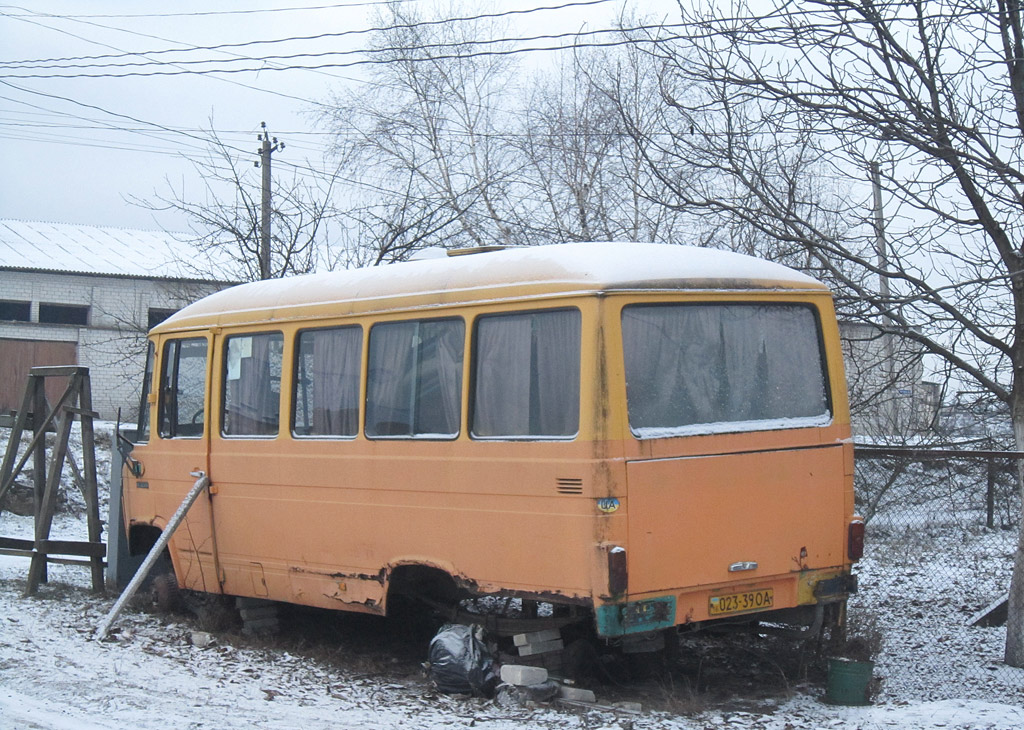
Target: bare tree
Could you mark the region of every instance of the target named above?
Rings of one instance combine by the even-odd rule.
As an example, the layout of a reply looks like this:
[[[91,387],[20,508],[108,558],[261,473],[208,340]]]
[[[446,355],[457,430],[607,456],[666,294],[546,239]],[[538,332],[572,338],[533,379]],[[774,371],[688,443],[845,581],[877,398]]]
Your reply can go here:
[[[409,237],[409,231],[430,232],[428,237],[455,247],[513,243],[516,234],[507,224],[510,151],[501,134],[510,125],[501,101],[513,97],[513,58],[499,55],[477,55],[478,42],[501,34],[501,28],[492,21],[426,22],[415,8],[392,4],[376,18],[381,29],[372,42],[373,80],[359,93],[336,98],[327,122],[337,131],[339,152],[350,160],[350,167],[369,191],[376,190],[380,197],[412,201],[412,210],[377,206],[373,215],[360,217],[367,223],[376,215],[384,229],[376,237],[384,241],[397,230],[409,249],[427,241],[422,235]],[[382,260],[389,256],[381,248]]]
[[[682,13],[690,35],[679,45],[660,43],[655,52],[663,64],[668,141],[660,146],[659,176],[673,194],[666,204],[752,229],[834,283],[886,333],[909,339],[1010,408],[1018,450],[1024,450],[1024,63],[1024,15],[1018,2],[967,3],[954,0],[876,3],[871,0],[819,0],[796,5],[780,1],[758,14],[741,5],[730,12]],[[1012,579],[1006,662],[1024,666],[1024,520],[1019,521],[1022,531]],[[879,163],[886,193],[888,250],[879,256],[867,185],[871,163]],[[689,170],[699,160],[703,187],[682,184],[676,169]],[[671,93],[679,83],[698,91],[682,102]],[[639,141],[650,145],[652,137],[638,133]]]
[[[415,171],[407,171],[405,188],[394,186],[383,195],[352,205],[340,215],[352,242],[340,249],[340,256],[330,263],[336,268],[372,266],[406,260],[418,250],[429,246],[442,247],[458,235],[459,211],[451,209],[444,201],[432,196],[418,196]]]
[[[609,216],[610,191],[609,170],[618,140],[617,120],[606,100],[586,79],[582,72],[581,59],[577,53],[550,76],[537,79],[529,97],[518,136],[509,141],[520,151],[526,164],[520,176],[524,189],[524,200],[529,204],[517,206],[518,225],[544,242],[557,242],[569,240],[598,240],[612,237]]]
[[[628,47],[608,49],[567,48],[555,73],[521,72],[503,52],[512,48],[498,41],[505,27],[490,21],[445,21],[424,16],[404,6],[393,6],[377,20],[382,29],[373,44],[374,76],[361,93],[337,98],[328,120],[338,135],[338,150],[349,157],[348,174],[360,182],[363,199],[346,217],[362,232],[355,260],[371,262],[401,258],[422,246],[526,245],[577,240],[674,240],[675,224],[683,215],[662,205],[661,181],[651,173],[620,118],[616,104],[627,104],[641,128],[655,117],[649,111],[659,104],[658,78],[647,56]],[[624,91],[612,101],[610,86]]]
[[[517,189],[522,192],[515,210],[516,225],[545,243],[578,240],[673,240],[674,222],[681,217],[659,203],[661,187],[648,169],[622,119],[618,105],[628,105],[632,125],[645,129],[650,110],[661,104],[655,71],[647,56],[627,47],[609,50],[577,49],[566,55],[556,72],[533,79],[517,135],[510,142],[521,154],[525,164],[519,168]]]
[[[196,250],[197,257],[182,263],[188,275],[201,279],[228,281],[252,281],[264,278],[275,278],[312,271],[327,247],[328,224],[336,215],[332,201],[333,190],[338,180],[338,172],[319,174],[307,166],[303,177],[294,166],[290,178],[277,173],[272,190],[270,268],[264,272],[260,262],[261,180],[250,153],[234,149],[221,140],[211,126],[207,155],[189,159],[206,188],[202,199],[180,193],[168,185],[169,192],[137,203],[154,210],[173,211],[184,215],[190,228],[184,239]]]

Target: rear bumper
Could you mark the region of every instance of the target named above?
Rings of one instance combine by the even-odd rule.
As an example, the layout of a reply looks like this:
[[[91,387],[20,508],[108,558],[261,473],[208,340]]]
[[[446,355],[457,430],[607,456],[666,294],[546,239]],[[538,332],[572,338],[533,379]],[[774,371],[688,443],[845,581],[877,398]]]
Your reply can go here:
[[[839,602],[857,590],[856,576],[851,575],[848,570],[836,568],[801,572],[752,580],[741,584],[733,583],[639,596],[630,596],[620,601],[602,603],[594,607],[597,635],[610,638],[708,622],[729,622],[740,618],[746,620],[770,620],[773,614],[783,615],[793,608]],[[718,601],[724,596],[748,594],[762,596],[770,590],[772,602],[769,608],[751,603],[749,609],[740,608],[716,615],[711,615],[712,600]]]

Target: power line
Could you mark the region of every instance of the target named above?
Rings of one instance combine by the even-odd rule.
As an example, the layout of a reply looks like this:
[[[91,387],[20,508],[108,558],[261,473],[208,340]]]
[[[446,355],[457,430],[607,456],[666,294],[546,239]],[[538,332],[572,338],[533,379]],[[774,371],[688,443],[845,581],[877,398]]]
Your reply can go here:
[[[140,119],[129,115],[111,111],[96,105],[85,103],[69,97],[23,88],[0,78],[0,84],[21,92],[58,100],[70,103],[115,117],[128,120],[136,123],[145,125],[171,133],[178,134],[207,144],[209,139],[184,131],[165,126],[158,123]],[[234,148],[239,152],[243,152],[242,148]]]
[[[292,71],[300,70],[311,71],[333,68],[349,68],[397,63],[415,63],[445,61],[463,61],[475,58],[510,56],[529,53],[566,51],[587,48],[606,48],[635,45],[659,44],[674,40],[684,40],[686,36],[674,34],[654,38],[638,39],[632,38],[603,42],[594,41],[578,43],[502,50],[477,51],[469,53],[462,53],[377,59],[373,58],[341,62],[322,63],[313,65],[280,65],[194,70],[172,70],[132,71],[120,73],[36,74],[16,74],[9,77],[20,79],[56,79],[165,77],[185,75],[217,75],[253,72]],[[536,40],[548,40],[541,36]]]
[[[335,3],[327,5],[219,11],[202,11],[167,13],[109,14],[70,14],[58,16],[52,14],[30,11],[20,6],[8,5],[0,5],[0,8],[12,8],[25,11],[26,14],[73,19],[132,19],[217,16],[248,15],[337,9],[401,4],[404,0],[370,0],[361,2],[343,3]],[[12,17],[23,17],[15,13],[3,13]]]
[[[321,105],[316,101],[285,93],[260,87],[256,87],[237,80],[224,78],[217,76],[211,77],[222,82],[276,96],[315,105]],[[121,54],[129,56],[137,56],[137,53],[128,53],[119,48],[74,34],[64,30],[51,27],[39,22],[24,20],[25,22],[68,35],[85,42],[117,50]],[[97,24],[91,23],[93,25],[104,28],[155,39],[167,42],[176,42],[162,38]],[[337,78],[357,83],[360,80],[336,75],[321,71],[317,72],[333,78]]]
[[[646,25],[624,28],[611,28],[517,37],[408,45],[341,51],[330,51],[284,55],[272,55],[259,58],[260,62],[290,60],[301,58],[320,58],[332,56],[347,56],[359,54],[380,54],[448,49],[460,49],[468,47],[560,40],[570,38],[592,37],[600,35],[616,34],[665,29],[679,27],[679,23],[671,25]],[[89,68],[113,68],[118,69],[152,65],[172,65],[178,68],[188,65],[249,62],[256,60],[247,56],[233,59],[182,59],[169,64],[165,62],[142,62],[82,64],[73,67],[74,69]],[[19,66],[14,69],[13,78],[32,78],[32,75],[22,75],[17,73],[23,67]],[[55,74],[53,78],[75,78],[73,74]],[[218,73],[222,69],[206,69],[203,73]],[[422,60],[433,60],[439,56],[424,56]],[[5,65],[0,61],[0,68]],[[532,49],[521,49],[525,52]]]
[[[615,0],[576,0],[558,5],[520,9],[443,19],[419,21],[412,23],[403,23],[386,26],[323,33],[307,36],[295,36],[265,40],[259,40],[218,44],[207,46],[191,46],[188,50],[202,50],[209,51],[241,48],[256,45],[276,44],[289,42],[334,39],[354,35],[361,35],[398,30],[407,30],[432,26],[524,15],[540,12],[551,11],[605,4]],[[183,49],[153,49],[141,51],[99,55],[26,60],[6,62],[20,64],[47,64],[51,63],[98,60],[144,55],[148,56],[183,52]]]
[[[102,149],[135,153],[139,152],[180,158],[183,154],[179,148],[169,148],[163,149],[141,144],[133,145],[129,143],[108,143],[84,138],[55,136],[51,135],[43,138],[22,134],[9,134],[0,130],[0,138],[15,141],[30,142]]]
[[[68,97],[25,89],[0,79],[0,83],[17,90],[63,101],[99,111],[112,116],[125,119],[166,132],[202,142],[203,148],[191,145],[194,149],[206,151],[213,140],[182,130],[176,129],[105,109],[96,105],[84,103]],[[291,168],[295,174],[319,180],[333,176],[337,179],[352,185],[376,192],[389,192],[386,188],[361,180],[317,169],[307,164],[296,163],[281,159],[277,163]],[[229,144],[220,139],[224,149],[243,155],[251,155],[251,150]],[[27,102],[0,96],[0,97],[35,108],[50,111]],[[99,143],[85,146],[103,147]],[[154,151],[153,154],[175,154]],[[152,137],[151,133],[137,133]],[[56,143],[71,144],[73,143],[58,141]],[[178,157],[188,157],[177,152]],[[58,114],[73,116],[59,111]],[[144,149],[143,152],[150,152],[150,149]]]
[[[183,128],[165,127],[154,129],[157,125],[145,120],[139,120],[140,127],[128,127],[110,122],[43,107],[21,99],[0,95],[0,99],[39,110],[38,116],[45,114],[52,116],[89,122],[92,126],[61,124],[54,121],[31,123],[27,122],[5,123],[0,120],[0,127],[32,127],[48,129],[89,129],[104,130],[117,133],[133,134],[162,141],[166,140],[165,134],[172,135],[176,138],[185,135],[195,140],[204,140],[204,145],[200,146],[191,141],[184,143],[196,150],[205,151],[210,143],[210,134],[223,141],[226,136],[237,135],[242,138],[237,144],[246,144],[254,130],[206,130],[199,128]],[[323,147],[301,142],[297,143],[292,142],[292,147],[307,151],[323,152]],[[286,133],[290,135],[309,136],[327,136],[333,133],[295,130]],[[78,104],[76,100],[51,94],[49,97]],[[43,142],[46,138],[42,133],[38,133],[31,141]],[[99,111],[106,114],[117,115],[103,108],[94,106]],[[60,141],[62,135],[51,135],[55,142]],[[244,148],[231,146],[232,151],[241,152]],[[6,137],[13,139],[12,134]],[[29,93],[36,93],[25,89]]]

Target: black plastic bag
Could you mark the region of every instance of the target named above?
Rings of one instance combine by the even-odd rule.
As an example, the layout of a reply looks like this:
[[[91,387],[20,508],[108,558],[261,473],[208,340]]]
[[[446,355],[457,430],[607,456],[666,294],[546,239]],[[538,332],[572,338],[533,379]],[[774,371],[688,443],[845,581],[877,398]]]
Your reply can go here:
[[[441,628],[431,641],[428,649],[429,677],[441,692],[468,694],[492,697],[499,680],[499,668],[483,639],[483,629],[479,627],[451,624],[447,624]]]

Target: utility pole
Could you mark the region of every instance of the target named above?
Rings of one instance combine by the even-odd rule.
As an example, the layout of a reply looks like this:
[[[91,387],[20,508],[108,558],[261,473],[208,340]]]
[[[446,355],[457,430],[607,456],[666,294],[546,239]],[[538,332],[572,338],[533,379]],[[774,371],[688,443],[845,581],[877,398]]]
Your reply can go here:
[[[259,254],[259,271],[261,280],[269,279],[271,275],[270,271],[271,213],[271,159],[272,153],[285,148],[285,144],[275,137],[271,138],[266,130],[266,123],[261,121],[262,134],[258,134],[257,138],[261,143],[261,147],[257,152],[260,158],[254,165],[262,168],[261,228]]]
[[[878,267],[884,272],[888,264],[887,241],[886,243],[880,172],[880,165],[876,162],[871,162],[870,166],[872,182],[874,211],[874,224]],[[888,277],[882,272],[879,276],[879,292],[888,311],[890,304],[890,293]],[[884,317],[890,325],[892,321],[888,314]]]
[[[879,271],[879,294],[881,302],[885,309],[882,321],[884,326],[882,334],[884,350],[884,360],[883,369],[886,381],[884,387],[891,392],[883,404],[885,426],[893,431],[898,430],[900,415],[897,400],[899,395],[897,385],[897,368],[894,343],[895,322],[889,313],[892,307],[890,287],[886,272],[888,268],[888,256],[882,199],[881,177],[879,163],[872,161],[870,165],[871,180],[873,193],[874,221],[877,261]]]

